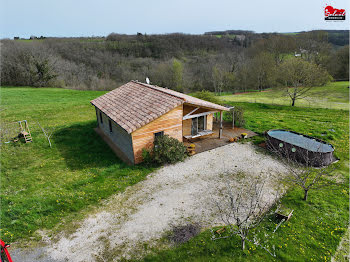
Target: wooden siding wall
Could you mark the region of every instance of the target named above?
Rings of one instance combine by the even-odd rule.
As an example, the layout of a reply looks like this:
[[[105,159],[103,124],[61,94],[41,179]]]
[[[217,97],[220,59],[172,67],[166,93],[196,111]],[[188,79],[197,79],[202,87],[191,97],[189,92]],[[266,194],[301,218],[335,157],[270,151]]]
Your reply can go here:
[[[150,148],[153,146],[154,138],[154,133],[164,131],[164,134],[175,138],[182,142],[182,126],[183,108],[182,104],[162,116],[135,131],[131,134],[135,161],[136,164],[142,162],[142,148]]]
[[[191,135],[191,131],[192,119],[187,119],[183,121],[183,136],[187,136]]]
[[[129,164],[134,164],[134,156],[132,144],[132,139],[131,134],[129,134],[121,127],[113,121],[111,119],[112,129],[112,133],[110,132],[109,127],[109,118],[102,112],[102,117],[103,123],[101,123],[100,114],[100,110],[96,107],[96,112],[98,124],[99,128],[103,133],[110,141],[116,148],[112,147],[113,151],[117,154],[118,157]]]

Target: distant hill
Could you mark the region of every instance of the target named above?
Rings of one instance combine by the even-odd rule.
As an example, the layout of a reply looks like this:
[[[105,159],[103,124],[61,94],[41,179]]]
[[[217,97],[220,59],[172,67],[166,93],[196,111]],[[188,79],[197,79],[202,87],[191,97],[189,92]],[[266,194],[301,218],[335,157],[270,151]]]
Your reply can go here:
[[[203,34],[208,35],[242,35],[251,34],[255,34],[255,32],[254,31],[244,30],[227,30],[225,31],[216,31],[206,32]]]
[[[322,65],[336,80],[348,80],[348,70],[349,49],[347,48],[349,32],[336,30],[282,33],[257,33],[247,30],[229,30],[225,31],[208,32],[204,35],[193,35],[180,33],[152,35],[138,33],[133,35],[128,35],[112,33],[105,37],[54,38],[50,37],[33,37],[29,39],[23,39],[19,37],[13,40],[6,39],[0,40],[1,50],[0,54],[1,66],[1,84],[12,86],[43,86],[66,87],[79,89],[110,90],[133,79],[143,80],[147,77],[155,84],[179,91],[190,92],[205,90],[216,91],[219,85],[223,91],[244,91],[257,88],[264,89],[277,86],[279,82],[275,80],[277,74],[274,68],[284,61],[302,52],[306,60]],[[264,81],[262,83],[259,77],[251,77],[257,74],[257,68],[262,68]],[[273,77],[267,77],[270,73]]]
[[[349,30],[313,30],[316,31],[324,31],[328,33],[328,39],[329,43],[331,43],[335,45],[342,46],[349,45]]]
[[[297,35],[303,33],[316,32],[320,31],[327,32],[328,34],[328,39],[329,43],[339,46],[342,46],[349,45],[349,30],[321,30],[303,31],[299,32],[279,33],[255,33],[254,31],[244,30],[226,30],[224,31],[217,31],[205,32],[204,35],[221,35],[219,36],[226,35],[248,35],[252,36],[252,35],[256,36],[254,38],[264,37],[264,36],[272,34],[280,34]]]

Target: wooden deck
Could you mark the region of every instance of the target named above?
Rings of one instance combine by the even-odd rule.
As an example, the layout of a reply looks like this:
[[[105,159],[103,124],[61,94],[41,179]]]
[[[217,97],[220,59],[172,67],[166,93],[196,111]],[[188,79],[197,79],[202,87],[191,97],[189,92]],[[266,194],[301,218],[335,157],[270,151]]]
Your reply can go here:
[[[184,142],[186,146],[192,143],[195,144],[195,150],[196,154],[229,144],[230,144],[229,140],[232,136],[233,137],[241,136],[241,133],[247,133],[248,138],[258,135],[252,131],[242,128],[234,127],[236,128],[232,129],[232,124],[231,122],[227,123],[223,123],[223,130],[222,137],[223,138],[219,139],[219,123],[215,122],[214,121],[213,129],[213,133],[211,136],[207,136],[202,138],[198,138],[192,139],[189,141]]]

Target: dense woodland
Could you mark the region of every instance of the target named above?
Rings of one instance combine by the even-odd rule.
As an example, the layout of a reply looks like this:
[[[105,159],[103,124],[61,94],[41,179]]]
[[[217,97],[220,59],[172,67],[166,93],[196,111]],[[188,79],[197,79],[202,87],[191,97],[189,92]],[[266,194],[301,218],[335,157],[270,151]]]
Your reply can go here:
[[[299,63],[285,63],[289,60],[303,60],[302,67],[317,71],[316,76],[325,76],[319,84],[332,80],[349,80],[349,31],[317,31],[283,34],[259,34],[249,31],[230,30],[222,32],[209,32],[202,35],[171,34],[163,35],[148,35],[139,33],[135,35],[122,35],[113,33],[105,37],[79,38],[49,38],[29,40],[1,40],[1,85],[42,87],[47,86],[78,89],[109,90],[133,79],[144,81],[148,76],[152,83],[184,92],[191,92],[203,90],[222,92],[238,92],[250,90],[261,90],[290,84],[285,76],[290,71],[288,66]]]

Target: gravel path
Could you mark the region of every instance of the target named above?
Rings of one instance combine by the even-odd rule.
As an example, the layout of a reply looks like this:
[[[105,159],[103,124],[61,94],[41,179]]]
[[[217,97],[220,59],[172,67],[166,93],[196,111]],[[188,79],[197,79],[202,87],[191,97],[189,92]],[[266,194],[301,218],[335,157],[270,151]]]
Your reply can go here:
[[[56,241],[48,240],[44,258],[34,261],[69,261],[73,257],[75,262],[86,261],[111,261],[142,254],[144,242],[150,246],[157,244],[156,240],[160,238],[175,225],[183,224],[188,221],[200,223],[204,227],[222,224],[217,215],[216,209],[213,205],[213,200],[222,198],[222,191],[227,185],[228,180],[231,187],[239,187],[242,180],[250,180],[256,177],[263,176],[267,178],[265,188],[264,201],[271,201],[270,197],[276,189],[276,176],[281,176],[285,170],[279,162],[266,155],[259,153],[253,145],[249,144],[234,143],[192,156],[183,162],[164,167],[149,175],[147,179],[129,188],[123,193],[115,195],[111,198],[93,214],[86,218],[78,229],[72,234],[62,237]],[[228,170],[236,175],[226,175]],[[15,256],[19,253],[15,251]]]

